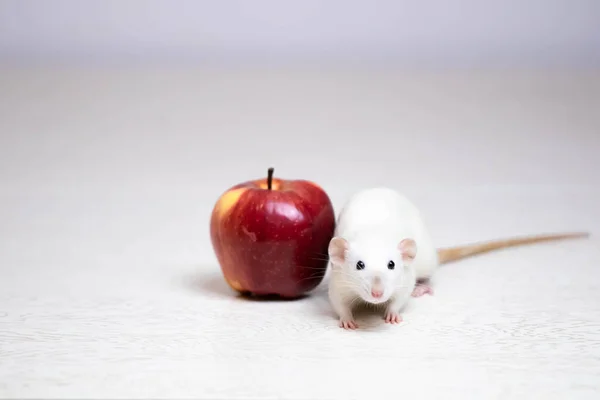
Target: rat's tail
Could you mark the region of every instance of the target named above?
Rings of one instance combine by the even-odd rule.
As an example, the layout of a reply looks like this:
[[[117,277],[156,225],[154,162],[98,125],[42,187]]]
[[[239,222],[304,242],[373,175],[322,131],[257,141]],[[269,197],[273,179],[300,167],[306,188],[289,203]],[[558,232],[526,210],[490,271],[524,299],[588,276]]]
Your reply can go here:
[[[542,242],[589,237],[589,233],[583,232],[577,233],[553,234],[524,237],[520,237],[484,242],[470,244],[449,248],[438,249],[439,264],[445,264],[479,254],[511,247]]]

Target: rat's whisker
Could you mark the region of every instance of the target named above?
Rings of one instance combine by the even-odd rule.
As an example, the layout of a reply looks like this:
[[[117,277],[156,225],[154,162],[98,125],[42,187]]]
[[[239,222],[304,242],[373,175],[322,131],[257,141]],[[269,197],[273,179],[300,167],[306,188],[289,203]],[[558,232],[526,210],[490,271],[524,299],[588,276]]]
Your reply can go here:
[[[359,288],[365,291],[366,292],[368,292],[368,285],[364,282],[356,282],[356,280],[354,279],[347,280],[343,279],[346,277],[340,277],[338,280],[338,282],[343,283],[351,283],[357,288]]]
[[[318,274],[312,274],[310,275],[294,281],[296,283],[302,283],[309,280],[318,279],[322,279],[324,275],[320,274],[316,273]]]
[[[329,260],[329,258],[317,257],[307,257],[310,259],[320,261],[324,261],[328,262]]]
[[[311,252],[311,254],[312,254],[325,257],[329,257],[329,254],[325,253],[315,252]]]
[[[328,267],[327,266],[321,267],[305,266],[300,266],[299,268],[305,269],[322,270],[324,271],[328,269]]]
[[[349,308],[351,309],[362,300],[359,296],[357,296],[351,300],[349,304]]]

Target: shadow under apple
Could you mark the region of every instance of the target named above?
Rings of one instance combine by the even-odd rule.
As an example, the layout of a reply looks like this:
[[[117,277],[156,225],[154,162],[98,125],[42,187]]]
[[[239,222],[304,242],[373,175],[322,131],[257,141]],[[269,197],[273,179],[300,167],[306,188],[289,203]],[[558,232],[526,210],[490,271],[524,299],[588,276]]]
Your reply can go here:
[[[232,289],[226,282],[222,274],[218,272],[203,272],[200,271],[184,278],[184,285],[189,289],[196,293],[204,293],[215,296],[231,299],[231,298],[247,301],[254,301],[267,302],[271,301],[284,302],[300,301],[308,298],[311,294],[307,294],[293,298],[286,298],[275,295],[267,295],[261,296],[255,295],[249,292],[245,293],[240,293]]]

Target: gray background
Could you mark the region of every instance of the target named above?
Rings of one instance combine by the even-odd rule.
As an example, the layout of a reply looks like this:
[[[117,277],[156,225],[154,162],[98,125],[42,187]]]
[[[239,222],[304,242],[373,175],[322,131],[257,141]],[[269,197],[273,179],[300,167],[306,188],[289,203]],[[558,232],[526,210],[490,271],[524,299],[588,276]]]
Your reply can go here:
[[[382,1],[304,0],[300,1],[256,0],[185,1],[127,0],[88,1],[70,0],[41,1],[25,0],[5,0],[0,2],[0,57],[6,60],[20,59],[112,62],[123,61],[190,61],[212,63],[235,63],[328,62],[395,63],[412,66],[465,66],[586,65],[600,61],[600,2],[592,0],[530,0],[480,1],[476,0]]]

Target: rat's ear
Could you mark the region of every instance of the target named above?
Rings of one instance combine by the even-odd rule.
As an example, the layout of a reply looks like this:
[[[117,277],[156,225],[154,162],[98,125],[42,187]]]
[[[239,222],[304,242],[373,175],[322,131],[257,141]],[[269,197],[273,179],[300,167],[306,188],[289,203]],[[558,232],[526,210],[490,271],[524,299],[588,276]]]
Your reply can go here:
[[[398,245],[398,249],[401,253],[402,259],[406,264],[413,261],[416,255],[417,249],[416,243],[413,239],[407,238],[401,241]]]
[[[344,238],[340,237],[333,237],[329,243],[328,252],[329,257],[331,262],[335,265],[342,265],[345,261],[345,254],[348,248],[348,243]]]

